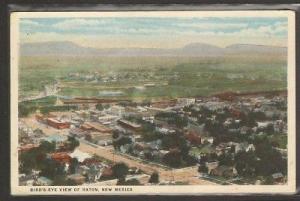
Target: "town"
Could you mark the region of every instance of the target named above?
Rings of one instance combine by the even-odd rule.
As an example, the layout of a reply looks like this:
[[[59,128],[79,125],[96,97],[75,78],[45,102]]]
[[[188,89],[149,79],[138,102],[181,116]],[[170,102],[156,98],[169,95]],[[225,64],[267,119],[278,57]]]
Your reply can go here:
[[[19,119],[19,185],[31,186],[106,185],[227,185],[238,184],[242,185],[283,184],[287,183],[287,95],[285,91],[274,92],[248,93],[239,93],[227,92],[210,96],[192,97],[143,101],[136,101],[128,99],[100,98],[63,98],[57,97],[56,106],[46,110],[38,109],[29,114],[21,115]]]

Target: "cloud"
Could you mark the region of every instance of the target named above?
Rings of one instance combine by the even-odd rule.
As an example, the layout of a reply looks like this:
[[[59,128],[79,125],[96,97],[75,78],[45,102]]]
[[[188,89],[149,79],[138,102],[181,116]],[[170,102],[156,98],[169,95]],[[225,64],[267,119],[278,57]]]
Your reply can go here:
[[[134,19],[98,18],[87,19],[79,18],[72,18],[61,20],[52,20],[50,24],[43,21],[27,20],[21,20],[21,42],[69,41],[73,41],[80,45],[96,47],[124,47],[128,46],[151,47],[152,45],[171,48],[180,46],[189,42],[195,42],[199,41],[208,43],[219,44],[222,46],[229,45],[233,43],[270,44],[279,44],[282,46],[286,46],[287,28],[287,21],[282,21],[264,22],[264,20],[251,22],[239,21],[209,22],[198,19],[189,20],[163,19],[159,20],[151,18],[146,20],[138,18]]]
[[[88,29],[95,29],[100,28],[97,26],[101,26],[108,25],[108,22],[102,20],[92,19],[72,19],[68,20],[65,20],[61,22],[57,23],[52,26],[54,29],[65,30],[69,31],[73,30]]]
[[[184,28],[190,28],[194,29],[194,28],[202,30],[225,30],[240,29],[245,28],[249,25],[245,23],[195,23],[193,24],[180,24],[177,26]]]
[[[41,25],[37,22],[32,20],[25,19],[22,19],[20,22],[21,26],[39,26]]]

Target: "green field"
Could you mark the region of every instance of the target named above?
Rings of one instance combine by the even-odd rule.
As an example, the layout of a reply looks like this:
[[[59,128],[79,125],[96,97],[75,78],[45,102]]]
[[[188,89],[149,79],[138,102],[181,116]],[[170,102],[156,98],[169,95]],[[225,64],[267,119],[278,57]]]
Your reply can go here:
[[[90,96],[101,97],[101,92],[106,91],[117,91],[123,93],[117,97],[140,99],[155,99],[165,97],[170,98],[183,97],[204,96],[226,91],[243,92],[280,90],[287,89],[287,69],[286,58],[278,56],[258,56],[237,55],[231,56],[212,58],[166,57],[67,57],[21,57],[19,67],[20,87],[19,89],[21,98],[37,94],[42,90],[44,85],[53,83],[58,79],[62,87],[59,95],[72,96]],[[101,76],[117,75],[123,78],[110,82],[91,82],[84,80],[70,80],[67,75],[70,73],[92,74],[97,71]],[[141,87],[147,83],[154,83],[155,87]]]

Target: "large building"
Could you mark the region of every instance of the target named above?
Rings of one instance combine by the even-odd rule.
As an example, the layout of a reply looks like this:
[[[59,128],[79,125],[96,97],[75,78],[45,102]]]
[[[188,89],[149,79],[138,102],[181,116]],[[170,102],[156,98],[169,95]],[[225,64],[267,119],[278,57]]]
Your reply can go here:
[[[118,123],[123,126],[123,127],[128,128],[135,131],[140,130],[142,128],[141,125],[125,120],[118,120]]]
[[[102,124],[95,122],[85,122],[85,123],[81,125],[81,128],[85,130],[89,130],[93,131],[91,130],[98,131],[104,133],[108,133],[113,132],[111,131],[113,130],[108,127]]]
[[[177,100],[177,104],[181,106],[187,106],[191,105],[195,103],[195,98],[178,98]]]
[[[47,118],[47,123],[48,125],[53,127],[57,129],[63,129],[70,128],[70,124],[69,122],[61,121],[57,119],[51,118]]]
[[[119,116],[119,117],[123,116],[125,112],[125,108],[121,106],[113,105],[115,106],[111,106],[109,113],[112,115]]]

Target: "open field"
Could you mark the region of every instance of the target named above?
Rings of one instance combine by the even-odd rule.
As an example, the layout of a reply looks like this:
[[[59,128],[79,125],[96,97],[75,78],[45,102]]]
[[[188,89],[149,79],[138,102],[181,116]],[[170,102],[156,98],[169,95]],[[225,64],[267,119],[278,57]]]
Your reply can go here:
[[[244,55],[220,57],[216,58],[210,57],[203,58],[199,57],[93,57],[21,57],[20,62],[20,96],[28,96],[36,94],[43,90],[44,85],[53,83],[56,79],[60,82],[61,88],[60,95],[69,96],[90,96],[101,97],[103,92],[119,92],[118,97],[131,97],[134,99],[150,99],[162,97],[174,98],[179,97],[204,96],[226,91],[246,92],[257,91],[266,91],[286,89],[286,61],[284,57],[278,56],[265,56],[252,55],[248,57]],[[115,76],[119,78],[111,82],[89,81],[80,79],[74,80],[69,78],[69,73],[77,73],[93,75],[95,72],[104,77]],[[148,82],[156,85],[152,87],[144,87]]]

